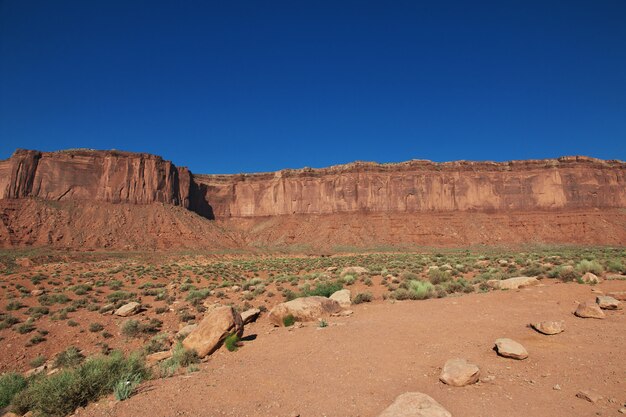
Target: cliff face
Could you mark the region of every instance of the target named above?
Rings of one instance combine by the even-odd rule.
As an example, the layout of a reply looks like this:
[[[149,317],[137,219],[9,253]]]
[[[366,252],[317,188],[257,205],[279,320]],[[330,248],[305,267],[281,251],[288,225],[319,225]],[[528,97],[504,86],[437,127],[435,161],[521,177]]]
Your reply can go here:
[[[172,163],[154,155],[111,151],[85,151],[81,150],[44,153],[36,151],[18,150],[10,159],[0,162],[0,199],[14,199],[26,197],[35,197],[47,200],[92,200],[119,203],[147,204],[157,202],[189,207],[189,193],[192,176],[186,168],[176,168]]]
[[[502,163],[463,162],[435,163],[424,161],[413,161],[397,164],[357,163],[323,169],[286,170],[271,174],[231,175],[198,175],[194,180],[204,186],[205,197],[210,203],[216,218],[269,216],[299,214],[325,214],[359,212],[415,213],[461,211],[511,211],[626,207],[626,164],[618,161],[604,161],[582,157],[567,157],[556,160],[525,161]]]

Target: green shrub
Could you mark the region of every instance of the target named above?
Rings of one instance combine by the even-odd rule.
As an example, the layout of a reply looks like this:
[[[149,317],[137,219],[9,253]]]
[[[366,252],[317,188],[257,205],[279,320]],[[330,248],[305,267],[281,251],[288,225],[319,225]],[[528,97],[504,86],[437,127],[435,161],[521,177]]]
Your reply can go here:
[[[312,289],[306,288],[300,296],[302,297],[311,296],[319,296],[328,297],[337,291],[341,290],[344,286],[338,282],[327,282],[325,283],[320,283],[316,284],[315,288]]]
[[[366,302],[371,302],[373,299],[373,295],[369,292],[365,292],[363,293],[358,293],[354,298],[352,301],[353,304],[360,304]]]
[[[444,282],[448,281],[451,279],[451,275],[449,271],[445,271],[438,269],[430,269],[428,272],[428,278],[431,284],[435,285]]]
[[[43,365],[44,364],[46,360],[45,356],[41,355],[38,355],[29,362],[29,365],[34,368],[36,368]]]
[[[233,333],[226,337],[225,341],[224,339],[224,344],[228,351],[232,352],[238,350],[238,345],[240,340],[239,336],[235,333]]]
[[[161,376],[171,376],[181,367],[187,367],[200,362],[200,358],[195,350],[189,350],[185,349],[180,341],[172,348],[172,357],[162,362],[160,366]]]
[[[0,375],[0,408],[8,406],[11,402],[15,395],[24,389],[27,385],[27,380],[21,374],[10,372],[12,373],[8,373]]]
[[[34,379],[29,386],[14,398],[13,405],[16,412],[22,414],[28,411],[33,411],[37,414],[52,416],[64,416],[73,412],[76,408],[85,406],[90,402],[114,391],[116,385],[129,375],[138,375],[137,379],[140,381],[148,376],[148,372],[141,357],[137,355],[132,355],[127,358],[120,352],[115,352],[108,356],[100,356],[90,358],[76,368],[65,369],[52,375]]]
[[[95,323],[93,323],[90,324],[88,329],[89,329],[90,332],[94,332],[94,333],[102,331],[104,328],[104,326],[102,324],[93,322]]]
[[[16,300],[13,300],[6,305],[6,309],[7,311],[11,311],[18,310],[25,307],[26,306]]]
[[[119,381],[115,385],[113,390],[115,398],[119,401],[123,401],[129,398],[132,394],[136,387],[141,383],[142,377],[140,374],[132,374],[124,377]]]
[[[65,368],[74,367],[80,365],[84,361],[85,357],[80,351],[79,349],[73,346],[71,346],[64,351],[58,354],[55,359],[55,367],[60,368]]]
[[[290,327],[290,326],[294,325],[295,321],[296,321],[295,317],[291,314],[290,314],[286,316],[285,316],[282,321],[283,321],[283,325],[286,327]]]
[[[406,288],[400,288],[394,291],[390,295],[390,297],[399,300],[422,300],[434,296],[434,286],[429,282],[414,280],[410,280],[407,284]]]
[[[626,271],[626,269],[624,266],[623,262],[619,259],[612,259],[607,261],[607,269],[608,271],[618,273],[622,273]]]
[[[601,275],[604,271],[604,269],[600,263],[595,260],[581,260],[576,266],[576,271],[582,274],[586,274],[584,273],[590,272],[596,275]]]
[[[26,322],[16,327],[17,332],[21,334],[25,334],[33,331],[37,328],[29,321]]]

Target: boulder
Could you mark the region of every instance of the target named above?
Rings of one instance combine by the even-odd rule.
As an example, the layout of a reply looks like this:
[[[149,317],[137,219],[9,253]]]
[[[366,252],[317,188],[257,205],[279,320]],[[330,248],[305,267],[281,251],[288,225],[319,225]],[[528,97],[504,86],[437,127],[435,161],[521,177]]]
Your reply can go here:
[[[602,399],[602,396],[601,396],[597,394],[591,393],[587,391],[579,391],[575,396],[579,398],[587,401],[592,403],[596,403]]]
[[[348,289],[343,289],[338,291],[337,291],[330,296],[330,299],[333,300],[337,301],[342,308],[346,308],[351,306],[352,305],[351,298],[351,291]]]
[[[244,311],[241,315],[243,322],[244,325],[256,321],[259,316],[262,310],[254,308]]]
[[[515,277],[502,280],[491,280],[487,281],[487,285],[495,289],[510,290],[517,289],[528,286],[537,285],[539,284],[539,280],[535,277]]]
[[[146,356],[146,365],[149,367],[153,366],[162,361],[168,359],[173,356],[172,355],[172,351],[171,350],[167,351],[157,352]]]
[[[553,335],[561,333],[565,330],[565,326],[563,321],[542,321],[544,322],[531,323],[531,327],[537,331],[543,334],[548,335]]]
[[[528,357],[528,353],[524,347],[520,344],[512,339],[506,338],[500,338],[495,341],[495,345],[498,355],[509,358],[520,360],[526,359]]]
[[[137,302],[130,302],[117,309],[114,313],[116,315],[122,317],[126,317],[131,316],[138,313],[139,312],[141,308],[141,304]]]
[[[584,283],[592,284],[596,284],[601,282],[602,281],[599,277],[594,274],[590,272],[586,272],[581,278]]]
[[[480,374],[479,367],[464,360],[466,359],[458,358],[447,360],[444,366],[441,374],[439,378],[442,382],[448,385],[459,387],[475,383],[479,380]]]
[[[379,417],[452,417],[451,413],[446,410],[443,406],[427,395],[419,392],[410,392],[398,396],[393,403],[380,414]]]
[[[226,337],[235,332],[240,338],[243,334],[244,327],[241,315],[229,306],[226,306],[217,308],[204,317],[198,325],[183,341],[183,346],[187,349],[195,349],[201,359],[202,358],[212,353],[220,347]]]
[[[186,337],[194,330],[198,327],[198,324],[188,324],[180,328],[180,329],[176,334],[176,338],[180,339],[184,339]]]
[[[347,274],[356,275],[364,274],[369,272],[369,270],[363,267],[357,266],[353,266],[351,267],[347,267],[343,268],[340,274],[342,277]]]
[[[596,302],[598,306],[602,309],[607,310],[617,310],[622,308],[621,302],[614,298],[610,296],[597,296],[596,298]]]
[[[605,318],[605,314],[597,304],[593,303],[581,302],[574,313],[577,316],[583,318],[588,318],[603,319]]]
[[[43,295],[45,292],[45,290],[39,289],[35,289],[31,291],[31,295],[36,297],[37,296]]]
[[[337,301],[325,297],[317,296],[299,298],[283,303],[279,304],[272,309],[269,314],[269,318],[270,322],[277,326],[283,326],[283,319],[291,315],[298,321],[314,321],[321,317],[333,314],[340,311],[341,307]]]

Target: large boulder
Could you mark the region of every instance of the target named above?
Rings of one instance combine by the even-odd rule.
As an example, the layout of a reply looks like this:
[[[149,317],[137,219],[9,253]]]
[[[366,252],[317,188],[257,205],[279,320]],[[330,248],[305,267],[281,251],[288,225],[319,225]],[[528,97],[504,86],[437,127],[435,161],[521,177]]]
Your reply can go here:
[[[597,304],[593,303],[581,302],[578,306],[574,313],[577,317],[584,318],[588,318],[603,319],[605,318],[605,314]]]
[[[115,311],[114,314],[121,317],[126,317],[131,316],[138,313],[141,309],[141,304],[137,302],[131,302],[124,305]]]
[[[607,294],[607,295],[612,297],[618,300],[622,301],[626,301],[626,291],[614,291],[616,292],[611,292]]]
[[[439,379],[444,383],[451,386],[460,387],[475,383],[479,380],[480,374],[480,370],[478,366],[468,362],[464,359],[460,358],[456,358],[446,361]]]
[[[176,338],[180,339],[184,339],[186,337],[194,330],[198,327],[198,324],[188,324],[180,328],[180,329],[176,334]]]
[[[418,392],[412,392],[403,394],[397,397],[394,402],[379,415],[379,417],[452,417],[451,413],[449,412],[440,404],[428,395]]]
[[[601,309],[608,310],[617,310],[622,308],[621,302],[614,298],[610,296],[597,296],[596,298],[596,302]]]
[[[348,289],[343,289],[338,291],[337,291],[330,296],[330,299],[333,300],[337,301],[342,308],[346,308],[351,306],[352,305],[351,298],[351,291]]]
[[[565,326],[563,321],[542,321],[544,322],[531,323],[531,327],[537,331],[543,334],[548,335],[553,335],[561,333],[565,330]]]
[[[507,338],[500,338],[495,341],[495,345],[498,355],[509,358],[520,360],[526,359],[528,357],[528,353],[524,347],[519,343],[511,339]]]
[[[495,289],[508,290],[518,289],[523,287],[535,285],[539,285],[539,280],[535,277],[515,277],[502,280],[491,280],[487,281],[487,285]]]
[[[228,335],[235,333],[240,337],[243,335],[244,327],[241,315],[229,306],[225,306],[217,308],[204,317],[196,329],[191,332],[183,341],[183,346],[187,349],[193,349],[197,352],[199,357],[202,358],[212,353],[219,348]]]
[[[291,316],[297,321],[314,321],[321,317],[330,315],[339,312],[341,308],[340,304],[336,301],[325,297],[317,296],[297,298],[296,299],[276,305],[270,312],[268,316],[271,323],[277,326],[284,326],[283,321],[286,317]]]
[[[593,284],[597,284],[603,281],[600,278],[594,274],[590,272],[586,272],[581,278],[581,279],[584,283]]]

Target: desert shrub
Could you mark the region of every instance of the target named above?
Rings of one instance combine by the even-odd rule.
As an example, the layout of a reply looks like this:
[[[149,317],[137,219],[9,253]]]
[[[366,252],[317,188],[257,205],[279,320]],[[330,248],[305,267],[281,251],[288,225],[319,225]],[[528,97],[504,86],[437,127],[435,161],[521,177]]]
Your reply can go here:
[[[322,319],[320,319],[318,323],[318,325],[321,329],[322,328],[328,327],[328,322],[326,320]]]
[[[31,320],[26,322],[16,327],[17,332],[20,334],[24,334],[29,333],[35,330],[37,328],[32,324]]]
[[[286,327],[290,327],[290,326],[294,325],[295,321],[296,321],[295,317],[291,314],[290,314],[286,316],[285,316],[282,321],[283,321],[283,325]]]
[[[12,300],[14,301],[10,301],[6,306],[6,310],[9,311],[13,311],[18,310],[25,307],[22,303],[17,300]]]
[[[121,332],[124,336],[129,337],[138,337],[144,334],[152,334],[159,332],[162,326],[163,322],[157,319],[152,318],[148,322],[142,323],[137,320],[131,319],[125,321],[122,325]]]
[[[162,362],[160,366],[160,370],[161,376],[171,376],[181,367],[188,367],[201,361],[196,351],[192,349],[191,350],[185,349],[181,342],[179,341],[172,350],[172,357]]]
[[[19,319],[9,314],[0,314],[0,330],[4,329],[9,328],[15,324],[19,323],[20,321]]]
[[[623,262],[619,259],[611,259],[607,261],[606,265],[606,269],[611,272],[620,273],[626,272],[626,268],[624,266]]]
[[[399,288],[395,290],[390,294],[391,298],[399,300],[405,300],[409,299],[414,300],[421,300],[432,297],[434,294],[434,286],[429,282],[422,281],[416,280],[412,280],[407,283],[406,288]]]
[[[54,363],[56,368],[64,368],[73,367],[77,366],[82,363],[85,358],[85,356],[81,353],[79,349],[73,346],[71,346],[62,352],[57,355]]]
[[[132,293],[125,291],[115,291],[107,295],[107,299],[111,302],[114,303],[121,301],[125,301],[131,298],[133,295]]]
[[[584,274],[588,272],[598,275],[602,274],[603,271],[604,273],[604,269],[598,261],[594,260],[586,260],[586,259],[579,262],[576,266],[576,271],[580,273],[580,274]]]
[[[67,368],[55,374],[34,379],[27,388],[14,397],[13,406],[17,413],[23,414],[29,411],[33,411],[37,414],[52,416],[62,416],[72,413],[76,408],[85,406],[89,403],[113,391],[117,383],[129,375],[137,375],[139,380],[146,378],[149,374],[141,357],[137,355],[126,357],[121,352],[115,352],[108,356],[101,356],[90,358],[80,365],[74,368]]]
[[[40,334],[37,334],[32,337],[31,337],[26,345],[27,347],[35,345],[43,342],[46,341],[46,340],[44,336]]]
[[[346,285],[352,285],[356,281],[356,277],[355,276],[350,274],[345,274],[341,279],[342,282]]]
[[[559,265],[549,271],[547,275],[551,278],[556,278],[561,280],[565,282],[575,281],[579,276],[573,267],[566,265]]]
[[[360,304],[366,302],[371,302],[373,299],[373,295],[369,292],[364,292],[362,293],[358,293],[354,298],[352,301],[353,304]]]
[[[449,281],[451,279],[451,275],[449,271],[445,271],[440,269],[432,269],[428,271],[428,279],[430,283],[434,285],[439,284],[443,282]]]
[[[159,352],[166,350],[169,346],[166,342],[167,338],[167,334],[158,334],[151,338],[148,342],[144,347],[144,351],[148,354]]]
[[[11,372],[0,375],[0,408],[8,406],[11,402],[14,397],[27,386],[27,380],[20,374]]]
[[[406,281],[415,280],[419,280],[419,275],[413,272],[402,272],[399,277],[401,279]]]
[[[142,378],[140,374],[132,374],[124,377],[119,381],[115,385],[113,391],[115,398],[119,401],[123,401],[127,399],[131,396],[133,392],[140,383]]]
[[[33,306],[28,309],[28,313],[34,318],[39,318],[45,315],[49,314],[49,310],[47,307],[39,306]]]
[[[50,306],[54,304],[64,304],[70,301],[70,298],[64,294],[60,293],[55,294],[45,294],[38,297],[39,303],[43,306]]]
[[[46,360],[45,356],[41,355],[38,355],[29,362],[29,365],[34,368],[36,368],[43,365],[44,364]]]
[[[104,326],[102,324],[93,322],[95,323],[91,323],[88,328],[90,332],[98,332],[103,330],[104,328]]]
[[[205,289],[195,290],[191,290],[188,294],[186,298],[186,300],[192,304],[196,304],[202,301],[207,298],[210,292],[210,289],[206,288]]]
[[[232,352],[238,350],[238,344],[240,340],[239,336],[235,333],[233,333],[226,337],[225,341],[224,339],[224,344],[228,351]]]
[[[305,288],[300,296],[302,297],[309,296],[317,296],[330,297],[333,293],[342,289],[343,285],[338,282],[324,282],[322,283],[317,283],[313,289]]]

